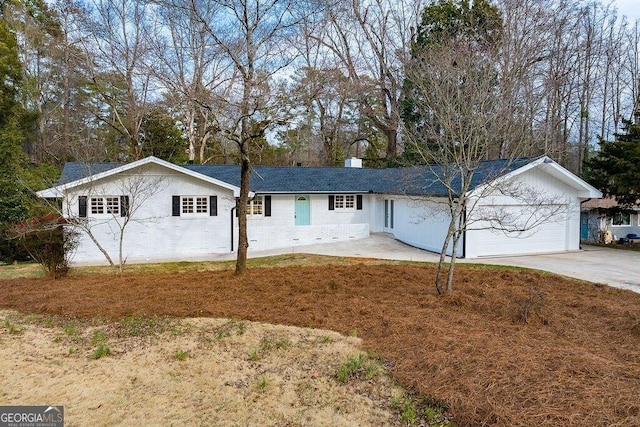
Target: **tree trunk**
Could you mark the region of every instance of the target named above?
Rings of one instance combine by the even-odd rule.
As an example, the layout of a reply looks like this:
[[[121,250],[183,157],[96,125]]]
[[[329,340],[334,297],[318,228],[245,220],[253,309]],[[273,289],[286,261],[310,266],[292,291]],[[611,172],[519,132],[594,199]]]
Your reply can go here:
[[[237,207],[239,232],[238,233],[238,250],[236,262],[236,268],[235,272],[238,276],[247,271],[247,255],[248,249],[247,224],[247,207],[250,179],[250,161],[246,150],[248,142],[244,142],[241,146],[241,154],[242,158],[241,165],[241,181],[240,196]]]
[[[397,157],[397,129],[393,128],[385,128],[385,133],[387,140],[386,155],[387,159],[392,159]]]
[[[444,293],[443,282],[443,269],[445,264],[446,258],[446,254],[449,243],[454,234],[456,221],[455,215],[452,215],[447,232],[440,254],[440,256],[437,268],[436,279],[435,283],[436,289],[438,295],[442,295]],[[447,282],[447,292],[450,292],[450,283]]]

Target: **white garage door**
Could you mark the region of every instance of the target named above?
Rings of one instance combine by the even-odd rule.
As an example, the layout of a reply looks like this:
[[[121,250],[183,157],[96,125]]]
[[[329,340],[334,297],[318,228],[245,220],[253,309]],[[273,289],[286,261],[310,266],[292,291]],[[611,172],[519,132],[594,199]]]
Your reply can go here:
[[[523,215],[522,223],[531,222],[536,226],[525,231],[506,233],[504,231],[491,229],[472,231],[473,238],[477,240],[477,256],[490,256],[524,254],[565,251],[568,247],[568,224],[566,220],[566,206],[558,209],[562,213],[544,221],[542,219],[532,220],[529,215]],[[508,211],[517,217],[517,207],[508,207]]]

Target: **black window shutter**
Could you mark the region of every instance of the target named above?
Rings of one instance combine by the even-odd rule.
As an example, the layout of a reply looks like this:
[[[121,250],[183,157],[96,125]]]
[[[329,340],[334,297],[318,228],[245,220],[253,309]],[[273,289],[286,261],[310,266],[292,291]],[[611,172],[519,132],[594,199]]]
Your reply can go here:
[[[172,216],[180,216],[180,196],[172,196]]]
[[[328,198],[328,209],[331,210],[335,210],[335,196],[333,195],[329,195]]]
[[[87,196],[79,196],[79,217],[87,217]]]
[[[362,210],[363,204],[363,199],[362,195],[356,195],[356,209],[358,210]]]
[[[124,217],[129,216],[130,205],[129,200],[129,196],[125,195],[120,197],[120,205],[121,217]]]
[[[269,195],[265,195],[264,198],[264,216],[269,217],[271,216],[271,196]]]
[[[209,200],[210,206],[209,205],[210,212],[210,216],[217,216],[218,212],[217,211],[217,196],[210,196]]]

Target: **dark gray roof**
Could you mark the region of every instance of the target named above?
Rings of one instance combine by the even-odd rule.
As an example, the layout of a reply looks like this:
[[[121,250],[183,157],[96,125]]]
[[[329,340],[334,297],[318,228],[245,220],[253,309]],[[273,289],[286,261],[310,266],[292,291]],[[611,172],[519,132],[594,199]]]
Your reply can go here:
[[[252,170],[251,183],[251,190],[258,193],[366,193],[393,194],[426,195],[438,196],[448,194],[441,178],[447,175],[454,176],[456,170],[446,166],[428,166],[380,169],[335,167],[284,167],[254,166]],[[497,160],[482,162],[474,175],[470,190],[480,184],[488,182],[504,174],[517,169],[529,163],[532,159],[519,159],[515,161]],[[181,167],[235,186],[240,187],[240,167],[236,165],[198,165],[188,164]],[[123,165],[122,163],[98,163],[89,165],[75,162],[65,164],[59,184],[69,183],[96,173],[104,172]],[[459,187],[459,173],[453,179],[453,187]]]

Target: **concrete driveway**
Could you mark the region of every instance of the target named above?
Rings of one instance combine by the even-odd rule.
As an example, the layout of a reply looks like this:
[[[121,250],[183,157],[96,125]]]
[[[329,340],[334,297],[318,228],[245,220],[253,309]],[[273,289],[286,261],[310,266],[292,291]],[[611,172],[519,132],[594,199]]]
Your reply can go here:
[[[547,271],[596,283],[600,283],[640,293],[640,252],[619,250],[585,245],[581,251],[536,255],[504,257],[493,257],[465,260],[461,258],[460,263],[474,263],[516,266]],[[265,251],[249,251],[249,257],[257,257],[287,253],[309,253],[321,255],[370,258],[430,262],[438,262],[438,255],[406,245],[385,234],[372,234],[369,238],[335,243],[293,247],[279,250]]]

